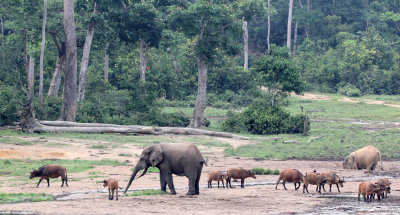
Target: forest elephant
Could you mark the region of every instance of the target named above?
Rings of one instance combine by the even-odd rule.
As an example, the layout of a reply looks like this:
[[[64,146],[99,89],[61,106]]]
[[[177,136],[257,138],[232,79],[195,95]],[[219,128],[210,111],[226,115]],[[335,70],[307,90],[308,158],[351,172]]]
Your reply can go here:
[[[357,170],[366,169],[368,173],[369,172],[375,169],[377,165],[379,160],[380,160],[381,164],[381,170],[383,170],[381,155],[380,151],[373,146],[371,145],[370,145],[365,147],[351,153],[346,157],[344,162],[343,163],[343,168],[348,169],[359,169]]]
[[[134,169],[128,184],[125,190],[126,193],[139,170],[144,170],[138,178],[146,174],[147,171],[150,166],[158,168],[159,170],[161,190],[166,192],[166,185],[168,184],[171,196],[176,194],[173,182],[172,174],[180,176],[186,176],[189,180],[189,190],[186,195],[199,195],[199,183],[203,164],[207,164],[197,147],[192,144],[182,143],[162,143],[149,146],[144,149]]]

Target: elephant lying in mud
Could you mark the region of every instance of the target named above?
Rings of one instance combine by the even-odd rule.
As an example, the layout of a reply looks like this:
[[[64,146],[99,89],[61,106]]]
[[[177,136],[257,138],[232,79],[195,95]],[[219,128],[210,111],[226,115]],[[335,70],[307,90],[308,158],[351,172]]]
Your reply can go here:
[[[157,167],[160,171],[160,178],[161,190],[166,191],[167,183],[170,190],[170,194],[174,195],[176,192],[174,187],[172,174],[180,176],[186,176],[189,180],[189,190],[186,195],[199,195],[199,182],[203,165],[203,163],[207,165],[199,150],[193,144],[173,143],[162,143],[149,146],[144,149],[134,169],[128,184],[125,190],[126,193],[139,170],[143,170],[142,174],[138,178],[146,174],[147,170],[150,166]]]
[[[381,155],[380,151],[373,146],[371,145],[370,145],[365,147],[351,153],[346,157],[344,162],[343,163],[343,168],[348,169],[359,169],[357,170],[366,169],[368,173],[369,172],[375,169],[377,165],[379,160],[381,161],[381,170],[383,170],[382,163]]]

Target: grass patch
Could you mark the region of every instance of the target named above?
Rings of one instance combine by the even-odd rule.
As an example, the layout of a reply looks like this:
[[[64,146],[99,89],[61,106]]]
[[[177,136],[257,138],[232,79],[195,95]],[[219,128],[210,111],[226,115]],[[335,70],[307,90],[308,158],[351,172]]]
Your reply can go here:
[[[31,145],[35,144],[34,142],[25,140],[19,138],[13,137],[4,136],[0,136],[0,143],[5,144],[22,145]]]
[[[0,204],[16,203],[23,202],[32,202],[49,201],[53,201],[54,199],[55,198],[51,195],[43,193],[0,193]]]
[[[5,176],[16,176],[26,178],[28,181],[29,173],[34,169],[38,169],[41,165],[56,164],[64,166],[67,170],[67,174],[70,173],[74,173],[86,171],[100,165],[123,166],[127,164],[117,161],[111,160],[96,160],[92,161],[84,160],[59,160],[55,159],[39,160],[32,160],[26,159],[28,160],[10,159],[2,159],[0,162],[0,175]]]
[[[366,131],[359,125],[338,122],[326,123],[314,122],[311,126],[310,136],[304,136],[297,134],[293,134],[271,135],[271,137],[279,137],[283,138],[279,140],[269,139],[265,140],[255,139],[259,143],[255,144],[241,146],[235,149],[231,148],[225,149],[224,153],[228,156],[232,156],[249,157],[267,159],[277,158],[278,159],[294,159],[317,160],[342,160],[350,153],[363,147],[369,145],[373,145],[382,152],[382,159],[396,159],[400,158],[400,146],[399,142],[400,136],[400,129],[395,129],[385,130],[374,132],[370,132]],[[282,143],[288,140],[296,140],[298,143],[293,142],[289,143]],[[311,137],[318,137],[323,136],[322,138],[310,141]]]
[[[93,144],[89,147],[87,148],[96,149],[103,150],[108,149],[108,144],[102,143],[96,143],[98,144]]]
[[[280,173],[280,171],[278,170],[266,169],[259,167],[254,167],[256,168],[252,168],[253,172],[257,175],[279,175]]]
[[[127,157],[133,157],[133,155],[129,153],[121,153],[117,155],[120,155],[118,156]]]
[[[354,103],[339,101],[342,97],[335,95],[327,95],[333,98],[329,100],[304,100],[299,98],[293,97],[289,97],[290,105],[285,108],[294,114],[301,112],[301,105],[304,109],[304,111],[312,111],[310,115],[313,118],[351,118],[367,120],[386,121],[395,122],[400,120],[400,112],[398,108],[391,107],[384,105],[380,105],[368,104],[364,102]]]
[[[227,143],[223,143],[220,141],[216,140],[212,138],[204,138],[192,137],[188,137],[184,140],[190,142],[196,145],[202,145],[208,147],[231,147],[231,145]]]
[[[167,192],[160,190],[150,189],[150,190],[134,191],[135,192],[126,193],[125,196],[141,196],[158,195],[163,195],[167,194]]]
[[[155,167],[149,167],[147,171],[147,173],[159,173],[159,169]],[[141,170],[137,173],[139,174],[144,170]],[[134,169],[134,168],[135,167],[131,168],[131,171],[135,170]]]

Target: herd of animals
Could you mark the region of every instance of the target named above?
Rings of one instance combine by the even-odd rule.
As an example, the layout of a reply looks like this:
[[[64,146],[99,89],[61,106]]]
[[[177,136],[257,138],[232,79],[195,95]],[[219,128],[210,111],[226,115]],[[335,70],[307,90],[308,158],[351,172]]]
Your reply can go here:
[[[207,165],[207,160],[204,159],[197,147],[192,144],[184,143],[162,143],[149,146],[144,149],[134,169],[124,193],[126,193],[139,171],[144,170],[138,178],[145,175],[150,166],[155,167],[159,169],[161,190],[166,191],[167,184],[171,194],[176,194],[173,182],[172,174],[180,176],[186,176],[189,180],[189,190],[186,195],[199,195],[199,183],[203,164]],[[331,192],[332,185],[336,185],[339,193],[340,191],[339,186],[343,188],[344,178],[339,177],[335,172],[326,172],[318,173],[314,170],[313,172],[307,172],[304,176],[298,169],[286,169],[281,171],[275,187],[276,190],[281,180],[285,190],[287,190],[285,183],[290,182],[294,183],[295,190],[299,190],[301,182],[303,182],[303,193],[308,192],[308,185],[317,185],[316,192],[321,193],[321,187],[325,192],[325,184],[329,184],[329,191]],[[354,169],[366,169],[367,172],[373,171],[376,167],[379,161],[381,161],[381,169],[383,170],[380,151],[373,146],[367,146],[349,154],[345,159],[343,163],[343,168]],[[209,188],[212,188],[212,181],[217,181],[219,187],[220,180],[225,189],[224,180],[226,181],[226,188],[232,188],[231,183],[232,179],[240,179],[241,184],[241,188],[244,188],[244,180],[249,177],[256,179],[256,175],[252,170],[248,170],[241,168],[231,168],[226,171],[215,171],[209,172],[207,180]],[[375,182],[360,182],[358,192],[358,199],[360,202],[360,194],[364,196],[364,201],[372,201],[377,196],[378,200],[385,198],[391,190],[390,186],[391,182],[386,178],[382,178]],[[62,188],[65,183],[68,187],[68,181],[66,168],[59,165],[45,165],[31,172],[30,179],[36,177],[40,177],[37,188],[43,179],[47,180],[48,186],[50,186],[49,178],[55,178],[62,177]],[[113,200],[115,190],[116,194],[116,200],[118,200],[118,180],[111,178],[103,181],[103,186],[108,188],[109,194],[109,200]]]

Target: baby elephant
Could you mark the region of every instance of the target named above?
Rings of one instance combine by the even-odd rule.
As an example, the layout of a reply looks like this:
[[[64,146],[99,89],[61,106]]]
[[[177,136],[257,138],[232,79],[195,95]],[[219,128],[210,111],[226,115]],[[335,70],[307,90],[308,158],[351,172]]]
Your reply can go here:
[[[118,201],[118,181],[116,179],[110,178],[108,179],[103,181],[104,184],[103,185],[104,187],[108,187],[109,195],[109,200],[113,200],[114,196],[114,189],[116,192],[116,201]]]
[[[251,170],[247,170],[242,168],[229,168],[227,172],[227,177],[226,182],[227,186],[226,187],[228,188],[232,188],[231,183],[231,179],[241,179],[241,188],[244,188],[244,179],[250,177],[256,179],[255,173]],[[228,187],[228,183],[229,185],[229,187]]]
[[[305,189],[309,194],[308,189],[308,184],[317,185],[316,191],[321,194],[321,186],[325,183],[326,183],[327,178],[324,176],[320,174],[315,172],[310,172],[312,173],[306,173],[306,174],[303,178],[304,183],[303,186],[303,193],[305,193]]]
[[[303,181],[303,175],[299,170],[295,169],[286,169],[282,171],[281,170],[279,177],[279,179],[277,180],[275,189],[277,189],[277,187],[280,181],[283,180],[283,185],[285,190],[287,190],[286,186],[285,185],[286,182],[293,182],[295,187],[295,190],[299,189],[300,185],[300,182]],[[299,184],[297,188],[296,186],[297,182]]]
[[[224,171],[213,171],[208,173],[208,188],[212,188],[212,181],[217,181],[218,183],[218,189],[219,187],[219,182],[222,181],[223,188],[225,188],[224,184],[224,180],[228,179],[227,178],[227,173]]]
[[[62,184],[61,187],[63,187],[65,181],[67,188],[68,186],[67,180],[68,182],[66,168],[62,166],[58,165],[44,165],[37,170],[33,170],[30,174],[30,176],[29,178],[31,179],[35,177],[40,177],[40,179],[37,185],[37,187],[38,187],[42,180],[45,179],[47,180],[48,186],[49,187],[50,186],[49,179],[50,178],[57,178],[61,176],[62,180]]]

